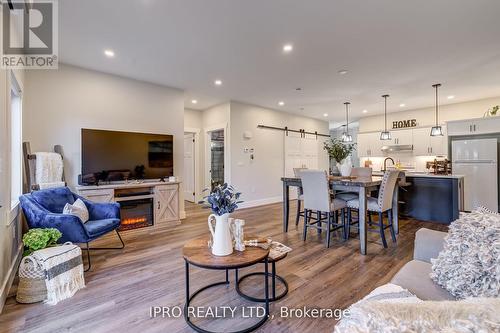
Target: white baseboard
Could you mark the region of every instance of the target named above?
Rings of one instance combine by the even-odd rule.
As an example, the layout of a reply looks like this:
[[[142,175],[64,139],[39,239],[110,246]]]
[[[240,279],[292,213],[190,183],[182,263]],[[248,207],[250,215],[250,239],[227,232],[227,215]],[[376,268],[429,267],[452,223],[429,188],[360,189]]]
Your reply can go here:
[[[277,197],[273,197],[262,199],[254,200],[250,201],[246,201],[238,205],[238,209],[249,208],[254,207],[271,204],[275,203],[282,202],[282,196],[275,196]]]
[[[12,264],[4,281],[0,291],[0,314],[1,314],[10,289],[14,280],[17,271],[17,267],[18,267],[22,257],[22,251],[23,249],[22,244],[18,249],[16,257]]]

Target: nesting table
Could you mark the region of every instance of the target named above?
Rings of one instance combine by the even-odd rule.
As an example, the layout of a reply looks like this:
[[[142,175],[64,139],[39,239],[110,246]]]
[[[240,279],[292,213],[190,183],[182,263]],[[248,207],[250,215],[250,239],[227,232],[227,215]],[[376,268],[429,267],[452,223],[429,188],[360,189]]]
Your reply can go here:
[[[268,265],[269,261],[268,257],[269,253],[269,249],[265,249],[258,247],[247,247],[244,252],[234,251],[231,255],[225,256],[216,256],[212,254],[208,244],[209,236],[194,239],[189,241],[184,245],[183,252],[183,256],[185,263],[185,280],[186,302],[184,310],[184,316],[187,324],[197,332],[212,333],[198,326],[192,322],[187,310],[195,297],[207,289],[221,285],[225,285],[229,284],[229,270],[233,269],[235,270],[251,266],[260,263],[264,262],[264,280],[265,298],[261,300],[265,305],[265,315],[256,323],[250,327],[243,330],[237,331],[237,333],[245,333],[253,331],[265,323],[269,316],[269,302],[271,301],[269,293],[269,278]],[[225,271],[225,280],[207,285],[190,294],[190,283],[189,279],[190,265],[205,269]]]

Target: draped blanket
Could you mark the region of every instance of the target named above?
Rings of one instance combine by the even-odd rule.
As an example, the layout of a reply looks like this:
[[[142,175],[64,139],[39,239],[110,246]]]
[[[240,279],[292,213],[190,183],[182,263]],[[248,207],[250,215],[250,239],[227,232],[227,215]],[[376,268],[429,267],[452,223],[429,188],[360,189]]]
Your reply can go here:
[[[85,288],[81,250],[78,246],[70,244],[60,246],[47,248],[34,252],[31,256],[35,261],[37,266],[42,268],[45,274],[45,282],[47,290],[47,298],[45,302],[49,304],[54,305],[60,301],[71,297],[80,289]]]
[[[63,162],[61,154],[50,152],[35,152],[36,157],[35,174],[35,183],[39,185],[41,190],[42,189],[58,187],[62,187],[66,184],[62,181],[63,167]]]

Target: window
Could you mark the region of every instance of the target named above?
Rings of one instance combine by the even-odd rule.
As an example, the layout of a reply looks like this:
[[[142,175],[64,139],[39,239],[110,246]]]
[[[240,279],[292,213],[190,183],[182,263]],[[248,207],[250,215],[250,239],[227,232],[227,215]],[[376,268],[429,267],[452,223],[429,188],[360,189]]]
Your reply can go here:
[[[11,208],[15,207],[19,201],[19,197],[22,193],[22,143],[21,145],[22,137],[22,99],[20,86],[13,73],[11,73],[10,98],[10,137],[11,147],[10,151],[11,169]]]

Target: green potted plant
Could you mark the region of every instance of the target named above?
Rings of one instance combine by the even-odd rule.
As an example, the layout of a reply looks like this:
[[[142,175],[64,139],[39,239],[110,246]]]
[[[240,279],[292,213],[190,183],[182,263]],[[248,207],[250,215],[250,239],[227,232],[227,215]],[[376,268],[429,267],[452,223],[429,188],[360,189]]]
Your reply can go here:
[[[57,242],[62,235],[60,231],[54,228],[35,228],[29,230],[23,237],[24,249],[23,256],[27,256],[35,251],[43,249],[49,247],[57,245]]]
[[[333,138],[324,143],[324,148],[328,153],[331,159],[335,160],[338,169],[342,176],[349,176],[351,172],[352,166],[350,159],[350,155],[355,149],[356,143],[345,143],[337,138]]]

